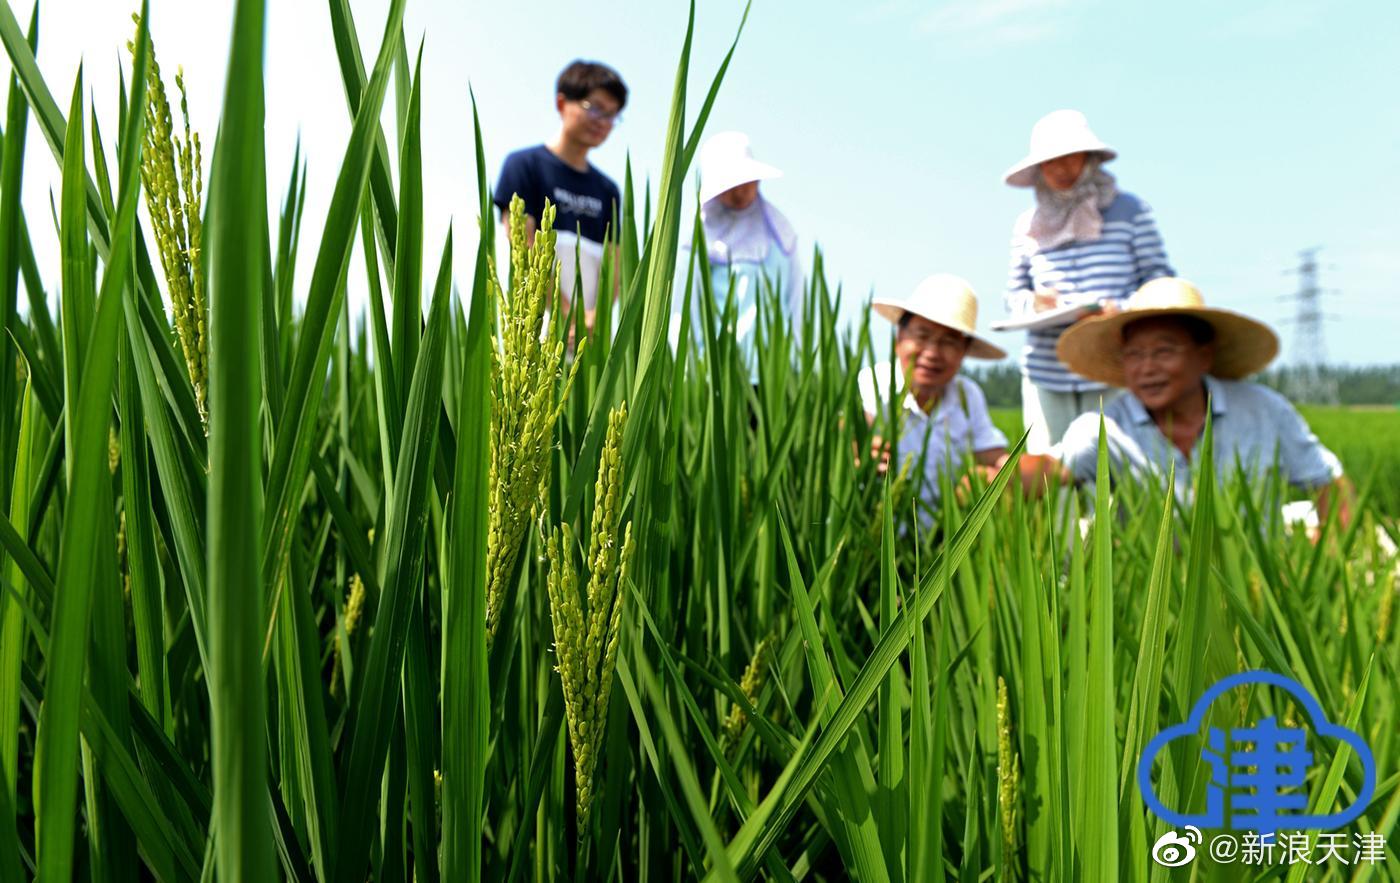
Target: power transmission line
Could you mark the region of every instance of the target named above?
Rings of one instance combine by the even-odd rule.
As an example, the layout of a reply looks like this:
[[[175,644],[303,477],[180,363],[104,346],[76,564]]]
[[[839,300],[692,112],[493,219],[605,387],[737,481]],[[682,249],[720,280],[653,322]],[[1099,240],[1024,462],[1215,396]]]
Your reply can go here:
[[[1319,268],[1317,256],[1321,246],[1305,249],[1299,252],[1300,263],[1294,271],[1299,278],[1298,291],[1284,298],[1296,302],[1296,314],[1290,321],[1294,326],[1293,346],[1291,360],[1295,369],[1291,385],[1291,396],[1297,400],[1317,403],[1334,404],[1339,400],[1335,379],[1327,373],[1328,354],[1325,336],[1325,322],[1337,318],[1322,311],[1322,294],[1336,294],[1335,290],[1324,291],[1318,284]]]

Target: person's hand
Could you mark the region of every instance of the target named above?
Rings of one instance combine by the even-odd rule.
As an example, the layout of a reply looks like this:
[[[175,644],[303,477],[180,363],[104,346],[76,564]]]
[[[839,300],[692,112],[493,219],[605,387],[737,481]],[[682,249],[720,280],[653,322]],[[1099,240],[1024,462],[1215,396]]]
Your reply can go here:
[[[876,475],[884,476],[888,471],[891,454],[890,445],[880,436],[876,435],[871,438],[871,457],[877,460]]]
[[[954,489],[954,496],[959,506],[966,507],[971,499],[974,491],[971,472],[963,475]]]
[[[1327,521],[1332,509],[1336,509],[1337,523],[1341,531],[1345,532],[1350,526],[1354,516],[1355,492],[1354,488],[1346,477],[1339,477],[1330,484],[1321,488],[1317,496],[1316,507],[1317,523],[1309,527],[1307,533],[1309,540],[1315,545],[1321,537],[1321,526]]]
[[[979,464],[974,464],[971,470],[964,474],[954,490],[959,505],[966,506],[970,501],[974,500],[977,490],[974,486],[973,473],[981,477],[976,487],[985,488],[994,481],[1000,469],[999,465]],[[1003,499],[1007,498],[1012,492],[1012,485],[1009,481],[1003,490]],[[1005,462],[1004,456],[1000,462]]]
[[[1057,292],[1052,289],[1044,288],[1038,289],[1034,292],[1033,307],[1035,312],[1044,312],[1058,307],[1059,303],[1059,296]]]
[[[1057,472],[1061,483],[1068,483],[1073,479],[1057,458],[1047,454],[1023,454],[1017,465],[1023,491],[1031,499],[1039,498],[1046,489],[1046,484]]]
[[[1108,317],[1119,313],[1123,311],[1118,302],[1114,301],[1101,302],[1099,312],[1091,314],[1091,316],[1102,317]]]
[[[872,435],[870,443],[870,457],[877,461],[876,471],[878,475],[883,476],[887,473],[890,457],[890,447],[880,435]],[[858,446],[853,442],[855,466],[859,467],[862,463]]]

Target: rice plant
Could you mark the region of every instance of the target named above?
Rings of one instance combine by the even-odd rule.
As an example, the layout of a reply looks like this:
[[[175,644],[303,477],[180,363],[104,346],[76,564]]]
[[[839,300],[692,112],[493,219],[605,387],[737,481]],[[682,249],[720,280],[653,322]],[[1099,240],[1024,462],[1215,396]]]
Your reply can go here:
[[[514,235],[507,279],[496,271],[482,124],[474,120],[481,245],[470,273],[454,265],[454,242],[423,243],[420,66],[400,47],[404,0],[391,2],[377,55],[366,69],[347,2],[328,5],[352,126],[325,217],[305,216],[303,169],[295,161],[274,232],[254,194],[265,192],[263,3],[239,0],[230,37],[228,84],[206,179],[197,135],[175,130],[141,10],[121,95],[89,99],[80,74],[65,114],[34,63],[37,33],[0,5],[0,38],[13,65],[0,144],[0,349],[15,368],[0,377],[0,736],[0,880],[846,880],[1166,880],[1149,851],[1169,827],[1146,810],[1132,771],[1145,745],[1222,675],[1256,667],[1290,674],[1373,748],[1379,785],[1355,832],[1391,836],[1400,812],[1396,521],[1363,499],[1349,528],[1326,522],[1316,543],[1277,517],[1287,488],[1201,470],[1191,502],[1128,479],[1026,499],[1011,482],[1015,462],[988,484],[976,471],[950,475],[931,509],[909,471],[887,477],[854,455],[897,427],[866,421],[855,383],[884,327],[837,325],[843,291],[829,283],[818,251],[801,323],[782,322],[770,290],[758,323],[756,387],[702,256],[681,247],[688,171],[739,36],[698,103],[688,93],[693,13],[683,33],[658,190],[626,189],[617,225],[619,302],[600,304],[599,334],[569,354],[554,298],[547,217],[532,249]],[[63,172],[57,219],[63,255],[56,315],[35,263],[19,195],[31,123]],[[1209,880],[1400,880],[1395,849],[1383,862],[1198,871]],[[1363,776],[1354,756],[1322,746],[1307,784],[1322,810],[1356,798]],[[1163,791],[1197,802],[1208,778],[1200,759],[1177,752],[1159,769]],[[1263,691],[1237,697],[1238,719],[1299,713]],[[395,70],[404,80],[394,142],[379,124]],[[371,295],[365,317],[347,311],[344,277],[360,273]],[[310,278],[294,273],[300,244],[316,251]],[[671,313],[687,317],[676,350],[665,336]],[[437,273],[424,275],[427,246],[439,250]],[[135,211],[144,199],[156,221],[147,231]]]

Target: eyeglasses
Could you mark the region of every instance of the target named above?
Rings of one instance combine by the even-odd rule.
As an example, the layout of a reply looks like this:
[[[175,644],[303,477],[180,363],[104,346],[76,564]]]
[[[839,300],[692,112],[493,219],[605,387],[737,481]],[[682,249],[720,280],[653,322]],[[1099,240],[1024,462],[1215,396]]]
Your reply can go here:
[[[1162,365],[1174,363],[1180,360],[1188,349],[1183,344],[1157,346],[1150,350],[1132,348],[1123,350],[1120,357],[1124,367],[1140,364],[1149,361],[1156,364]]]
[[[900,336],[899,342],[908,344],[919,349],[939,349],[946,353],[957,353],[962,351],[968,346],[969,338],[965,336],[938,335],[909,330]]]
[[[591,101],[585,99],[578,102],[580,106],[591,119],[615,125],[621,124],[622,120],[621,111],[606,111]]]

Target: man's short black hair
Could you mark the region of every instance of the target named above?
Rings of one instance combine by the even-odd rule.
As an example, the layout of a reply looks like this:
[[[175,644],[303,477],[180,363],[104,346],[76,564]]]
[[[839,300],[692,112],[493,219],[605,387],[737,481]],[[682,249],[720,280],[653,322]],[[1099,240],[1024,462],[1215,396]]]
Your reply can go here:
[[[1184,314],[1169,314],[1167,315],[1146,317],[1129,322],[1124,325],[1121,332],[1122,340],[1126,341],[1133,327],[1143,322],[1153,320],[1170,322],[1179,326],[1189,335],[1193,343],[1199,346],[1213,342],[1216,336],[1214,327],[1208,322],[1195,316]]]
[[[601,63],[579,59],[572,62],[561,72],[556,82],[556,92],[563,95],[567,100],[582,101],[597,88],[605,91],[617,101],[620,110],[626,105],[628,89],[618,73],[610,67]]]

